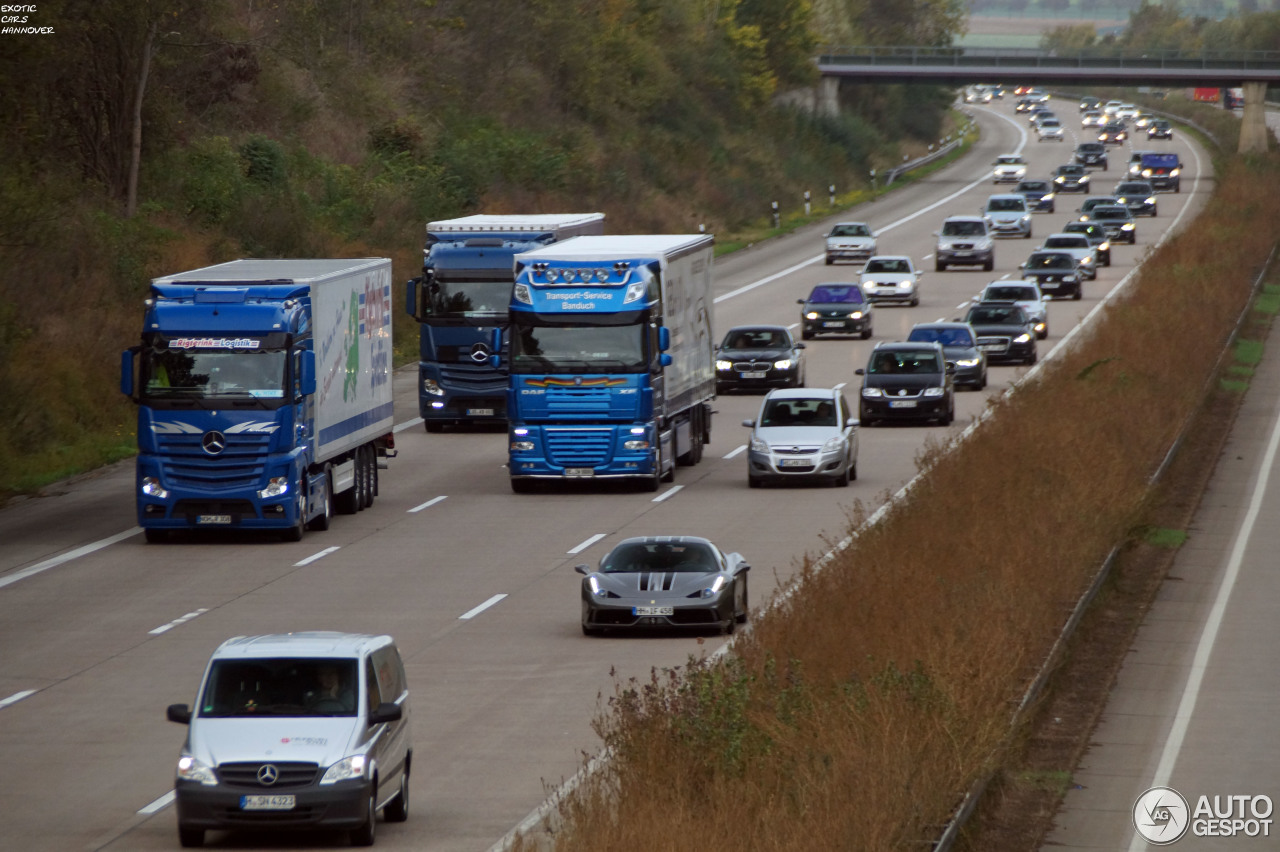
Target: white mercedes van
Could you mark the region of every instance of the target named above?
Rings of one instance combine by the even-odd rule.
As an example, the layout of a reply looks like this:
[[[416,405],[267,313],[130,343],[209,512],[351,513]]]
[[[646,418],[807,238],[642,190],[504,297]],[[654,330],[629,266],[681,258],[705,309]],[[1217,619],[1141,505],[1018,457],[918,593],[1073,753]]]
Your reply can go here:
[[[287,830],[329,828],[348,830],[353,845],[368,846],[374,843],[378,810],[391,822],[407,820],[411,761],[409,692],[400,655],[391,637],[333,632],[305,632],[227,639],[212,655],[200,685],[194,709],[184,704],[169,705],[166,718],[189,727],[177,766],[175,789],[179,837],[182,847],[202,847],[207,830]]]

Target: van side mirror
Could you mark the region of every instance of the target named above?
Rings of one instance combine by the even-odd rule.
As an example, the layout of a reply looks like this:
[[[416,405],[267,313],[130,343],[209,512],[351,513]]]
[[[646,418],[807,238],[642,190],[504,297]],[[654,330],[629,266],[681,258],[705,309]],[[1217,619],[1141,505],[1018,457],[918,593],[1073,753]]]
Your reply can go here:
[[[185,704],[172,704],[167,707],[166,714],[166,720],[180,724],[189,724],[191,719],[191,711],[189,705]]]
[[[400,705],[393,702],[384,702],[378,706],[368,718],[368,725],[371,726],[390,722],[399,721],[402,717],[403,711]]]

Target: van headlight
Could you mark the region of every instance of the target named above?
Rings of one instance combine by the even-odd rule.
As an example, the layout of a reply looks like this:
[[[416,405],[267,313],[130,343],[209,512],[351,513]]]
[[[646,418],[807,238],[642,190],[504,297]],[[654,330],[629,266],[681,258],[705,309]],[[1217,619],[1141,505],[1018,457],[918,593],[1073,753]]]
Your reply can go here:
[[[866,398],[879,398],[883,396],[882,389],[875,387],[864,387],[861,392],[861,395]]]
[[[922,395],[925,397],[932,398],[940,397],[944,395],[944,388],[940,387],[928,387],[930,388],[925,388]]]
[[[212,768],[190,755],[185,755],[179,758],[177,766],[176,777],[180,780],[211,786],[218,786],[218,780]]]
[[[360,754],[347,757],[329,767],[320,781],[321,785],[332,784],[347,780],[360,779],[364,777],[367,764],[367,755]]]
[[[818,320],[819,316],[818,312],[814,311],[810,311],[805,313],[804,318],[810,320]]]

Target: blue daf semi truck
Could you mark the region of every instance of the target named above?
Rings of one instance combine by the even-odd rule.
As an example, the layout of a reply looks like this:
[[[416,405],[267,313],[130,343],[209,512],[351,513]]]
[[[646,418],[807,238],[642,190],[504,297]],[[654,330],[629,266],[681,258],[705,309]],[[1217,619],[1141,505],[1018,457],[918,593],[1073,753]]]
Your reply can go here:
[[[137,402],[136,514],[149,542],[164,539],[172,530],[278,530],[286,540],[300,540],[306,528],[326,529],[334,512],[353,513],[371,505],[378,490],[378,470],[394,453],[392,384],[391,263],[389,259],[243,259],[152,280],[139,344],[122,353],[121,391]]]
[[[507,373],[502,353],[489,351],[494,329],[505,328],[516,254],[572,237],[603,234],[604,213],[579,214],[477,215],[428,223],[422,276],[407,282],[406,310],[420,325],[419,410],[427,432],[440,432],[444,426],[506,421]],[[489,356],[499,355],[496,366]]]
[[[698,235],[583,236],[518,255],[509,315],[509,471],[514,492],[528,492],[540,481],[631,479],[651,492],[674,477],[675,464],[696,465],[710,436],[715,383],[712,332],[712,236]]]

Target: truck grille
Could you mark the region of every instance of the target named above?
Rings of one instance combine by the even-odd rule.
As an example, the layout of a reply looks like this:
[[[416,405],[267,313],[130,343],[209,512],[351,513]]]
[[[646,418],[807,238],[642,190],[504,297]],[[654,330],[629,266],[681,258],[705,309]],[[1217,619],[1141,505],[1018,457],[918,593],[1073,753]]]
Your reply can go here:
[[[612,438],[612,429],[548,429],[545,434],[546,447],[550,461],[557,466],[568,467],[593,467],[609,460]]]
[[[595,417],[606,416],[610,413],[612,394],[608,389],[575,387],[550,387],[545,394],[548,414],[562,416]]]
[[[157,435],[158,450],[162,457],[167,481],[175,485],[210,490],[233,490],[256,486],[260,483],[271,437],[267,435],[224,433],[227,448],[215,457],[202,450],[202,434]]]
[[[507,377],[505,373],[495,370],[487,364],[457,363],[444,362],[439,365],[441,381],[450,386],[466,390],[483,392],[488,391],[504,396],[507,385]]]

